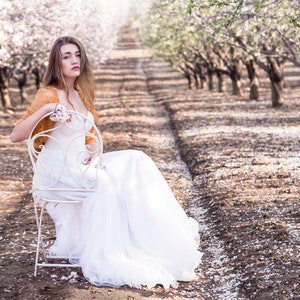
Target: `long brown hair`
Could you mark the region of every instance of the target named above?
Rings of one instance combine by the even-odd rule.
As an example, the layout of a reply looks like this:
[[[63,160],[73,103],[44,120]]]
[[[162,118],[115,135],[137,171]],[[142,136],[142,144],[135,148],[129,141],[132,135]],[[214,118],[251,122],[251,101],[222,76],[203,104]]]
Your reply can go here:
[[[77,46],[80,52],[80,66],[81,64],[80,75],[76,79],[74,88],[80,91],[84,96],[88,102],[92,107],[94,106],[95,88],[95,82],[94,75],[89,62],[84,48],[80,41],[73,37],[69,36],[64,36],[58,38],[54,43],[51,50],[50,54],[47,68],[43,77],[43,85],[48,86],[52,85],[58,88],[64,89],[68,92],[68,88],[65,82],[61,69],[61,60],[62,58],[60,49],[63,45],[68,44],[73,44]]]

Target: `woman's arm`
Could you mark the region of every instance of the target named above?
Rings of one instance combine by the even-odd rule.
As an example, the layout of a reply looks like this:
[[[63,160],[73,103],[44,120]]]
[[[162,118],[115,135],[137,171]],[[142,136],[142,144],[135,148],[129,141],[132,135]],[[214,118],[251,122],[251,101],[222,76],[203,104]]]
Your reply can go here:
[[[47,87],[39,89],[34,99],[31,104],[26,110],[22,118],[18,122],[11,134],[10,138],[13,143],[23,141],[27,139],[29,135],[33,128],[40,119],[46,114],[54,110],[56,105],[60,102],[57,93],[53,88]]]
[[[47,103],[35,112],[19,123],[15,126],[10,136],[10,140],[14,143],[23,141],[27,139],[34,126],[35,126],[39,119],[40,119],[46,114],[54,110],[56,105],[58,104],[54,103]]]

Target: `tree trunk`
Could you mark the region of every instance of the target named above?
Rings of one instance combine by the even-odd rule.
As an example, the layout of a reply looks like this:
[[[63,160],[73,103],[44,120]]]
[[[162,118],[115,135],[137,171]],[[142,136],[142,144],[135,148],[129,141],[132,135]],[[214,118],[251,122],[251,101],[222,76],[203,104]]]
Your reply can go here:
[[[187,79],[188,83],[188,89],[192,89],[192,82],[190,74],[188,72],[184,72],[183,74],[186,79]]]
[[[249,99],[254,100],[258,100],[259,98],[259,81],[257,76],[255,76],[250,82],[250,88]]]
[[[267,57],[267,60],[270,66],[269,75],[269,76],[271,83],[272,103],[273,108],[274,107],[279,107],[283,105],[284,101],[283,102],[284,86],[284,74],[283,72],[285,63],[280,64],[280,63],[276,61],[273,57]]]
[[[192,82],[191,77],[189,73],[187,67],[186,69],[186,64],[182,63],[184,64],[179,65],[179,69],[182,73],[185,78],[187,79],[188,83],[188,89],[191,89],[192,87]]]
[[[259,98],[259,82],[256,65],[253,59],[249,60],[251,61],[245,62],[245,63],[248,73],[248,77],[250,81],[250,88],[249,99],[254,100],[258,100]]]
[[[36,89],[38,90],[40,88],[41,76],[39,68],[36,66],[32,68],[32,73],[34,74]]]
[[[232,93],[233,95],[242,97],[243,95],[243,93],[241,87],[241,82],[237,79],[234,77],[231,78],[232,82]]]
[[[194,64],[189,62],[185,62],[185,68],[187,73],[188,71],[190,78],[189,87],[191,90],[194,86],[197,90],[199,86],[199,84],[197,74],[195,70],[195,68]],[[194,81],[191,80],[194,79]]]
[[[22,104],[27,101],[27,95],[25,89],[25,87],[27,80],[26,70],[16,69],[14,71],[14,77],[18,83],[19,90],[20,92],[21,104]]]
[[[200,63],[195,63],[195,68],[196,72],[199,76],[200,81],[200,85],[199,88],[202,89],[204,88],[204,83],[206,79],[204,73],[203,74],[203,69]]]
[[[203,74],[201,75],[200,76],[200,88],[203,89],[204,89],[204,84],[206,80],[206,78],[204,74]]]
[[[0,93],[2,106],[6,109],[12,109],[12,107],[9,92],[9,78],[10,80],[9,69],[6,67],[0,67]]]
[[[212,91],[214,87],[213,80],[213,69],[208,66],[207,68],[208,82],[208,88],[211,92]]]
[[[226,87],[224,79],[224,74],[221,72],[216,72],[216,73],[218,80],[218,92],[221,93],[226,93]]]
[[[197,74],[196,72],[193,72],[193,75],[195,83],[195,88],[198,89],[199,89],[199,83],[198,79]]]
[[[283,81],[278,82],[274,81],[271,81],[272,100],[272,106],[274,107],[278,107],[282,106],[284,102],[283,99],[283,89],[284,91],[283,85]]]
[[[218,91],[219,93],[223,93],[226,92],[226,88],[224,80],[224,74],[225,68],[226,70],[223,59],[219,58],[217,63],[218,65],[218,67],[216,69],[216,73],[218,81]],[[223,69],[224,71],[222,71]]]
[[[241,63],[242,65],[241,60],[239,60],[235,63],[234,63],[232,68],[230,71],[230,76],[232,83],[232,94],[238,96],[242,97],[243,95],[241,79],[241,68],[242,70]]]

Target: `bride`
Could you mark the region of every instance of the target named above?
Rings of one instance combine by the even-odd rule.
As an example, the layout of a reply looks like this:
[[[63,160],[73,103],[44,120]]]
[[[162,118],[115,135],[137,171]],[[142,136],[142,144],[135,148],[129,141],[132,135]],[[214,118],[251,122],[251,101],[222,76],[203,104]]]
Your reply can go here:
[[[55,206],[48,203],[47,209],[56,226],[56,240],[50,251],[52,255],[67,255],[72,263],[78,263],[86,279],[91,283],[98,286],[114,286],[127,285],[134,287],[162,285],[166,288],[178,286],[177,281],[189,281],[196,278],[195,269],[200,263],[202,254],[198,249],[199,243],[198,224],[193,218],[189,218],[177,201],[162,175],[150,157],[136,149],[103,153],[102,166],[98,168],[97,190],[85,198],[82,204],[62,205]],[[55,131],[56,137],[66,147],[76,132],[76,121],[72,119],[68,120],[56,120],[58,113],[67,110],[81,113],[93,122],[98,119],[94,106],[95,81],[84,48],[80,42],[73,37],[65,36],[57,39],[51,49],[48,66],[43,79],[43,87],[37,93],[35,98],[13,130],[10,137],[12,142],[25,141],[39,119],[52,112],[49,118],[44,119],[34,130],[38,132],[58,126],[59,122],[67,121]],[[39,168],[39,163],[46,159],[41,150],[33,180],[37,182],[47,179],[47,174],[43,173],[43,168]],[[71,159],[85,147],[93,147],[92,141],[81,140],[81,146],[72,148],[73,154],[67,159]],[[72,194],[65,193],[60,196],[65,200],[72,200],[80,198],[82,194]],[[70,184],[65,174],[57,184],[62,187]],[[46,160],[48,164],[59,164],[59,156],[53,160]],[[51,142],[49,138],[44,145],[51,148]],[[86,163],[90,160],[88,156]]]

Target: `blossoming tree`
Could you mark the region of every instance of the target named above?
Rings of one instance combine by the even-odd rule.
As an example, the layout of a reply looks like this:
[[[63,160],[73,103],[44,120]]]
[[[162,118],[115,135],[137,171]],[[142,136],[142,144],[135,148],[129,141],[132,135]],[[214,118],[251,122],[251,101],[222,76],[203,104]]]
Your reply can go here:
[[[281,1],[265,0],[248,1],[242,0],[225,1],[221,0],[156,0],[149,11],[147,25],[145,29],[146,42],[157,49],[158,54],[162,54],[176,66],[180,59],[194,67],[198,64],[207,69],[207,75],[210,80],[211,74],[216,74],[220,79],[219,88],[221,92],[222,75],[227,74],[232,81],[233,93],[237,95],[242,95],[240,79],[242,62],[246,65],[250,82],[250,99],[258,99],[258,88],[257,65],[267,72],[271,83],[272,97],[272,103],[274,107],[283,105],[283,93],[284,79],[283,72],[286,61],[290,61],[299,66],[300,58],[300,2],[296,0],[285,0]],[[181,26],[173,26],[178,22]]]
[[[97,68],[106,57],[113,47],[117,36],[118,29],[126,19],[130,5],[130,0],[112,0],[108,1],[104,0],[99,1],[94,0],[2,0],[0,2],[0,93],[2,104],[4,108],[11,108],[11,103],[9,95],[9,80],[14,74],[13,70],[18,69],[19,75],[23,72],[32,72],[40,76],[37,68],[45,65],[51,45],[58,36],[67,35],[72,35],[80,39],[85,46],[93,67]]]

